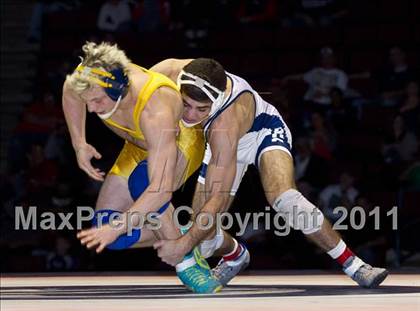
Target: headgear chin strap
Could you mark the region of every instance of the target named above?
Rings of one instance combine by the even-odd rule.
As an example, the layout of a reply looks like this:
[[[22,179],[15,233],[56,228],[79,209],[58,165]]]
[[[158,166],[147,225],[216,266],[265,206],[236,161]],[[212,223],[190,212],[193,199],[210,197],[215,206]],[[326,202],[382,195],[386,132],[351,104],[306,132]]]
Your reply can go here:
[[[116,102],[116,103],[112,109],[112,110],[106,113],[100,114],[101,113],[97,113],[98,117],[103,120],[109,119],[114,113],[117,109],[121,101],[122,96],[120,94],[120,96]]]
[[[197,87],[208,96],[212,103],[211,109],[209,115],[205,118],[210,118],[220,109],[224,102],[225,93],[212,85],[208,82],[202,78],[190,73],[181,70],[178,76],[177,81],[177,85],[180,90],[181,86],[186,84],[195,86]],[[191,127],[196,125],[202,122],[204,120],[194,123],[188,123],[182,119],[183,124],[187,127]],[[218,97],[214,97],[214,96],[210,90],[216,93]],[[183,76],[190,78],[191,79],[183,79]]]

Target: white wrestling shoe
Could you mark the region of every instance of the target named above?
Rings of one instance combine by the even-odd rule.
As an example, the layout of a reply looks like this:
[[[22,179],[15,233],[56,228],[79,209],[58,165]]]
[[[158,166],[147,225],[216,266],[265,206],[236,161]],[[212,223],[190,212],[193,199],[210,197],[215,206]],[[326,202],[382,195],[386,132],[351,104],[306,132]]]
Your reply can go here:
[[[250,261],[250,256],[249,252],[245,246],[241,243],[242,250],[238,257],[232,260],[226,260],[223,258],[221,259],[216,267],[212,269],[213,276],[224,286],[228,284],[234,277],[248,266]]]
[[[364,264],[355,272],[351,278],[356,282],[362,287],[367,288],[375,288],[379,286],[384,280],[388,275],[388,271],[386,269],[382,268],[373,267],[368,264]]]

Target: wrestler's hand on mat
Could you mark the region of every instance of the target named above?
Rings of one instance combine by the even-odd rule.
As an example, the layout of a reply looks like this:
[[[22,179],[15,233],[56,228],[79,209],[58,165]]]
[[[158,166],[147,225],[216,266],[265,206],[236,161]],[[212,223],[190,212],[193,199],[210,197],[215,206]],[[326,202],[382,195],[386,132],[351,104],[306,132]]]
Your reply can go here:
[[[93,158],[99,159],[103,156],[91,145],[86,143],[77,147],[76,151],[77,161],[80,168],[84,171],[92,178],[99,181],[103,181],[104,179],[105,172],[102,172],[100,169],[92,167],[91,160]]]
[[[172,266],[174,266],[182,261],[184,257],[188,251],[185,246],[179,238],[178,240],[160,240],[154,243],[153,247],[157,250],[158,255],[162,261]]]
[[[77,234],[77,238],[80,240],[82,245],[86,245],[87,249],[96,248],[97,254],[103,251],[105,247],[115,241],[122,233],[117,228],[113,227],[112,228],[109,224],[105,224],[98,228],[95,227],[81,231]]]

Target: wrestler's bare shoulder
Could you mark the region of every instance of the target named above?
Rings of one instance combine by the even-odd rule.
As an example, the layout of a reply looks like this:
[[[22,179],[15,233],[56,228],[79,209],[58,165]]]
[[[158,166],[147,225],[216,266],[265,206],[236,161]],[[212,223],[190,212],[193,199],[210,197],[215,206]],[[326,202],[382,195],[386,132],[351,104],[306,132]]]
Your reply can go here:
[[[242,136],[248,131],[252,124],[254,119],[255,113],[255,106],[253,97],[251,93],[245,92],[236,99],[234,103],[230,104],[228,108],[223,111],[212,123],[210,129],[213,130],[227,129],[232,128],[236,128],[241,135]]]

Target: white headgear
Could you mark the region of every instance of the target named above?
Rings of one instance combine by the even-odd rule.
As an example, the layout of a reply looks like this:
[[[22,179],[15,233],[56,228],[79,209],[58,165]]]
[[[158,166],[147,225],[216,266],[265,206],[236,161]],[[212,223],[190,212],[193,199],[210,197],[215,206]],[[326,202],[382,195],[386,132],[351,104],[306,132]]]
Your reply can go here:
[[[214,86],[202,78],[190,73],[181,70],[178,76],[177,81],[177,85],[180,90],[181,86],[187,84],[196,86],[208,96],[212,103],[211,109],[208,117],[212,117],[221,107],[224,103],[225,93]],[[186,127],[191,127],[196,125],[202,122],[202,120],[198,122],[194,123],[190,123],[186,122],[182,118],[182,121]],[[218,97],[214,97],[214,96],[210,90],[216,93]],[[183,79],[183,76],[190,78],[191,79]]]

